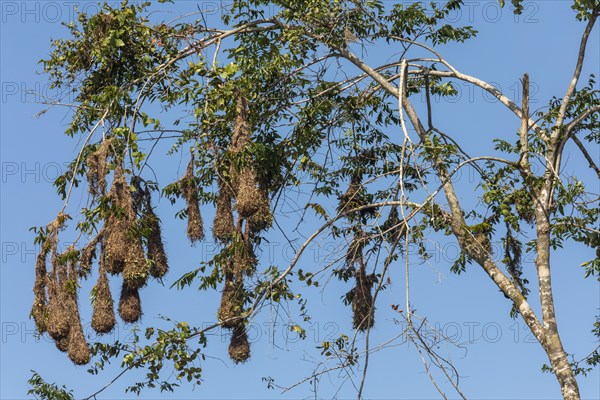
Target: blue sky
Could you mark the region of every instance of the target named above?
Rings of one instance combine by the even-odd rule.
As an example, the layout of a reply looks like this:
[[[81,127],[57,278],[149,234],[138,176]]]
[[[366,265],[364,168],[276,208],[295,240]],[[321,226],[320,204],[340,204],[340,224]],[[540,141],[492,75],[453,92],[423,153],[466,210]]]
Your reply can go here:
[[[95,3],[60,1],[1,1],[1,11],[1,181],[1,362],[0,399],[25,399],[31,369],[37,370],[46,380],[63,384],[74,389],[77,397],[87,396],[108,382],[118,369],[110,369],[97,378],[86,373],[84,368],[74,366],[48,339],[35,339],[33,322],[28,317],[31,304],[36,250],[29,227],[49,223],[62,205],[51,183],[77,153],[78,142],[62,135],[69,119],[66,110],[53,109],[40,118],[33,117],[41,110],[44,97],[55,99],[59,94],[49,89],[37,61],[49,54],[50,40],[66,36],[66,29],[59,23],[73,17],[75,4],[90,12],[98,9]],[[521,320],[508,317],[509,304],[477,266],[470,266],[467,273],[457,277],[448,271],[457,246],[433,236],[425,244],[434,257],[425,264],[413,263],[412,270],[412,303],[429,322],[461,345],[441,349],[460,370],[462,391],[470,398],[483,399],[513,398],[534,399],[558,398],[560,392],[554,377],[539,370],[546,357]],[[441,47],[442,54],[462,71],[495,83],[512,98],[523,73],[527,71],[533,84],[532,98],[541,107],[553,95],[561,96],[570,81],[583,24],[576,21],[567,1],[525,2],[524,14],[515,18],[508,8],[501,10],[494,1],[467,1],[464,9],[454,17],[479,29],[479,36],[466,43]],[[261,378],[271,376],[279,385],[290,385],[308,375],[319,359],[318,343],[351,332],[351,313],[338,299],[348,288],[331,281],[324,291],[296,286],[308,298],[313,320],[307,327],[308,339],[299,342],[287,326],[301,321],[292,314],[288,320],[285,309],[266,308],[251,325],[252,357],[248,364],[234,366],[227,357],[227,337],[219,333],[209,339],[202,386],[185,385],[170,397],[149,390],[140,398],[282,398],[278,391],[268,390]],[[182,291],[167,288],[177,277],[211,255],[211,243],[188,247],[183,223],[173,217],[177,209],[164,198],[158,202],[171,268],[164,287],[153,283],[141,291],[144,313],[142,326],[166,326],[157,316],[168,315],[196,326],[214,321],[218,298],[215,293],[197,292],[193,288]],[[593,252],[579,247],[567,247],[553,254],[553,276],[558,320],[565,348],[580,358],[595,347],[590,330],[600,303],[598,281],[584,278],[579,264],[593,257]],[[461,143],[475,156],[491,148],[491,138],[512,135],[520,123],[510,112],[478,90],[460,84],[460,96],[453,100],[442,100],[435,105],[443,130],[460,133]],[[365,391],[366,398],[430,399],[439,397],[426,375],[418,355],[410,345],[399,344],[373,354]],[[371,343],[382,343],[402,332],[389,305],[404,302],[403,270],[400,265],[392,269],[392,288],[382,293]],[[336,373],[322,377],[319,388],[319,398],[353,398],[360,371],[349,377]],[[591,38],[582,81],[600,69],[599,30],[596,26]],[[284,266],[293,252],[276,232],[263,256],[272,255],[272,261]],[[321,241],[303,258],[300,267],[308,271],[332,252],[332,243]],[[159,6],[154,18],[168,20],[181,13],[195,10],[195,2],[180,2],[175,5]],[[579,381],[584,399],[600,398],[600,378],[597,370]],[[95,336],[89,326],[90,310],[85,301],[94,281],[84,282],[80,295],[83,319],[92,340]],[[464,201],[474,200],[469,188],[477,179],[464,170],[458,185]],[[158,179],[180,176],[183,168],[177,161],[160,166]],[[111,399],[135,397],[123,393],[125,381],[118,382],[98,398]],[[577,153],[569,147],[567,172],[586,166]],[[311,386],[303,385],[283,395],[289,398],[311,398]],[[130,327],[120,324],[111,337],[127,342]],[[368,61],[375,63],[386,60],[387,53],[370,48]],[[86,197],[79,191],[71,201],[73,208]],[[203,8],[216,10],[217,2],[202,2]],[[527,259],[524,268],[534,268],[532,259]],[[156,150],[163,153],[169,148],[167,143]],[[210,220],[211,210],[205,210],[205,219]],[[589,150],[598,158],[598,148]],[[416,99],[417,108],[424,105]]]

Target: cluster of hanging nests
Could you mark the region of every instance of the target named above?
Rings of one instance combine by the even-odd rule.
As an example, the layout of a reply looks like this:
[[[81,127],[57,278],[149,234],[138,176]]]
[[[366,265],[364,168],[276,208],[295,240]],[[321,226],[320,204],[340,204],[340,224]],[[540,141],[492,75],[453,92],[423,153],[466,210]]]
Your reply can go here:
[[[366,270],[366,263],[364,257],[364,249],[368,241],[368,235],[361,229],[356,217],[351,213],[347,217],[350,222],[354,224],[352,228],[354,235],[352,240],[348,248],[345,260],[345,266],[348,270],[353,271],[355,278],[355,286],[351,291],[353,318],[353,328],[358,330],[365,331],[373,327],[374,323],[374,299],[371,292],[373,284],[375,280],[373,274],[367,275]],[[359,174],[355,174],[351,178],[348,189],[339,199],[338,212],[343,212],[359,208],[367,203],[360,191],[361,185],[361,178]],[[369,211],[367,210],[361,210],[357,214],[364,217]]]
[[[71,246],[62,254],[57,253],[58,235],[68,217],[61,213],[46,229],[36,261],[36,278],[34,288],[34,302],[31,314],[40,333],[48,333],[61,351],[65,351],[74,363],[80,365],[88,363],[90,359],[90,350],[83,333],[78,304],[77,291],[80,279],[90,275],[94,258],[98,260],[98,279],[93,291],[93,301],[92,328],[99,334],[109,333],[114,329],[116,322],[113,297],[110,289],[108,275],[121,275],[123,279],[117,310],[122,320],[129,323],[137,322],[142,314],[139,290],[146,284],[149,277],[161,278],[168,272],[168,263],[161,235],[160,223],[151,206],[150,189],[144,187],[140,178],[134,177],[128,185],[121,163],[116,163],[110,190],[106,193],[106,176],[108,169],[109,147],[113,144],[113,139],[105,139],[96,150],[87,157],[89,190],[92,195],[106,195],[110,209],[104,219],[104,227],[80,251]],[[50,269],[48,269],[48,258],[50,258]]]
[[[253,248],[252,240],[257,233],[270,227],[272,223],[272,216],[267,192],[258,180],[254,166],[248,162],[241,163],[240,167],[231,162],[229,166],[225,165],[219,173],[215,218],[213,224],[213,238],[225,246],[229,257],[221,264],[224,281],[221,300],[217,315],[221,326],[232,331],[229,353],[231,359],[237,363],[246,361],[250,356],[250,350],[244,316],[244,306],[247,297],[244,285],[244,277],[255,273],[257,261]],[[238,96],[236,102],[234,128],[228,154],[230,161],[243,154],[251,142],[251,131],[247,113],[248,105],[245,98]],[[234,211],[238,214],[234,223]]]
[[[90,361],[90,350],[83,333],[78,307],[77,291],[79,279],[90,275],[94,259],[98,260],[98,280],[93,290],[93,304],[92,327],[97,333],[104,334],[112,331],[116,323],[114,303],[109,284],[109,275],[121,275],[123,280],[117,310],[122,320],[129,323],[137,322],[142,314],[139,290],[146,284],[149,277],[161,278],[168,272],[168,264],[161,235],[160,222],[152,209],[150,191],[141,178],[135,176],[127,183],[118,141],[113,138],[106,138],[85,158],[90,195],[107,198],[111,208],[104,217],[104,227],[80,251],[71,246],[64,254],[57,254],[58,234],[68,217],[61,213],[46,229],[36,264],[35,298],[31,314],[40,333],[48,333],[61,351],[66,351],[73,362],[80,365]],[[272,226],[272,217],[267,190],[260,184],[252,162],[244,162],[240,168],[236,163],[224,161],[219,168],[217,210],[213,225],[213,237],[223,245],[228,256],[220,267],[224,282],[221,303],[217,315],[222,326],[232,331],[229,355],[236,363],[246,361],[250,355],[244,310],[247,297],[243,279],[255,273],[257,262],[253,248],[253,240],[257,233]],[[194,170],[193,154],[185,174],[178,183],[182,196],[186,202],[187,234],[192,243],[202,240],[204,236],[203,220],[200,211],[199,189]],[[236,98],[235,118],[231,143],[223,160],[243,157],[251,140],[251,131],[247,113],[247,102],[241,95]],[[114,169],[112,182],[108,192],[106,176]],[[111,169],[109,162],[112,157],[113,164]],[[51,265],[48,271],[48,257]]]

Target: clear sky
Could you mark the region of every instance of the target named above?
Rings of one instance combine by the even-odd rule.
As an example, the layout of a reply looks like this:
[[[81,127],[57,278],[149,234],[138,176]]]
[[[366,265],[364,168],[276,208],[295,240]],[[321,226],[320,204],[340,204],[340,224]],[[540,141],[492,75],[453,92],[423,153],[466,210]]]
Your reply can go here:
[[[1,368],[0,399],[25,399],[30,370],[37,370],[48,382],[58,382],[74,389],[77,397],[85,397],[107,383],[118,370],[112,367],[98,377],[71,363],[48,339],[34,337],[34,323],[28,317],[31,304],[36,250],[29,227],[44,225],[53,219],[62,204],[51,183],[76,154],[79,142],[62,135],[69,118],[65,110],[53,109],[39,119],[34,116],[44,108],[39,102],[61,96],[48,88],[37,61],[49,53],[51,40],[68,34],[60,22],[73,19],[75,4],[90,12],[98,9],[95,3],[68,1],[1,1],[1,13],[1,142],[0,146],[1,164]],[[412,266],[412,302],[418,313],[461,346],[439,349],[451,357],[461,375],[461,388],[469,399],[558,399],[560,391],[554,377],[539,371],[546,357],[521,320],[509,319],[509,304],[477,266],[468,267],[468,272],[458,277],[448,272],[457,246],[432,236],[425,244],[434,257],[427,263]],[[570,80],[583,24],[576,21],[568,1],[526,1],[523,15],[515,17],[508,8],[501,10],[495,1],[467,1],[462,12],[452,17],[475,26],[480,35],[466,43],[441,47],[442,54],[460,70],[495,83],[511,97],[516,97],[520,76],[527,71],[533,84],[532,100],[542,107],[552,95],[562,96]],[[295,287],[308,297],[313,320],[307,327],[308,338],[300,342],[287,326],[301,321],[297,316],[274,318],[275,313],[285,316],[285,310],[266,309],[251,325],[252,357],[248,363],[234,366],[228,358],[226,333],[209,337],[203,384],[197,388],[186,384],[173,395],[163,396],[154,391],[146,391],[141,398],[311,398],[311,385],[303,385],[283,395],[267,388],[261,378],[271,376],[279,385],[290,385],[306,377],[320,359],[317,344],[351,331],[351,312],[338,298],[349,289],[331,280],[323,294],[319,289]],[[163,198],[158,204],[171,267],[163,287],[153,282],[141,292],[144,314],[141,326],[167,326],[157,318],[164,314],[197,326],[215,321],[218,294],[186,290],[167,289],[177,277],[211,255],[211,244],[188,246],[183,223],[173,217],[178,209]],[[600,304],[598,281],[584,278],[579,264],[593,257],[593,251],[569,246],[552,254],[554,283],[558,322],[566,350],[581,359],[596,346],[590,331]],[[460,84],[460,97],[436,103],[444,131],[461,132],[461,141],[474,156],[490,147],[491,138],[514,133],[520,121],[479,90]],[[439,397],[425,373],[417,352],[409,345],[400,343],[372,355],[365,393],[367,398],[429,399]],[[404,302],[403,270],[399,266],[392,271],[392,289],[382,293],[371,343],[382,343],[400,333],[402,326],[394,322],[395,314],[388,305]],[[355,398],[354,384],[360,381],[360,370],[351,375],[335,372],[321,378],[318,398]],[[262,256],[283,267],[293,253],[280,235],[274,232],[271,244]],[[596,26],[591,38],[582,81],[591,73],[600,73],[599,31]],[[154,18],[169,20],[179,14],[195,10],[197,2],[183,1],[171,6],[160,5]],[[600,380],[598,370],[579,380],[583,398],[600,399]],[[300,264],[306,271],[323,261],[332,250],[331,243],[320,242]],[[89,325],[91,313],[86,301],[94,281],[84,282],[80,294],[85,329],[92,341],[95,337]],[[118,382],[98,398],[109,399],[136,397],[122,392],[127,379]],[[156,169],[163,182],[181,172],[181,165],[174,163]],[[577,153],[568,148],[568,172],[586,166]],[[130,327],[120,324],[111,337],[127,342]],[[385,61],[389,54],[370,48],[368,61]],[[466,188],[477,180],[464,171],[459,187]],[[199,2],[202,8],[217,10],[217,2]],[[80,192],[72,199],[73,206],[86,199]],[[525,270],[534,268],[532,258],[525,260]],[[461,195],[467,202],[473,191],[463,190]],[[599,148],[589,150],[598,159]],[[211,219],[211,210],[205,211],[205,219]],[[164,154],[168,146],[159,146]]]

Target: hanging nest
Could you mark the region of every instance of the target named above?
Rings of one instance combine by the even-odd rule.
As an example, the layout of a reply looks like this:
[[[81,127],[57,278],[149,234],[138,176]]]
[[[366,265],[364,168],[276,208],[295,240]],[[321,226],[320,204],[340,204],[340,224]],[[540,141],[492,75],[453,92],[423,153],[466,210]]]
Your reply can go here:
[[[359,228],[354,228],[355,232],[353,239],[348,248],[346,255],[346,265],[349,266],[362,262],[363,251],[367,243],[367,237],[366,233]]]
[[[47,310],[48,303],[46,294],[47,280],[47,274],[46,261],[49,249],[48,246],[42,245],[42,249],[36,259],[35,275],[36,274],[34,286],[34,302],[31,311],[31,316],[34,320],[38,332],[42,333],[46,332],[48,319]],[[47,246],[47,250],[43,248]]]
[[[249,218],[257,212],[261,206],[261,196],[257,186],[256,175],[253,167],[247,166],[242,169],[239,175],[239,180],[237,188],[236,208],[240,216],[244,218]]]
[[[67,307],[67,301],[64,286],[52,279],[49,281],[49,300],[47,310],[48,315],[47,324],[47,332],[52,339],[57,340],[68,336],[71,326],[71,318],[70,311]]]
[[[71,294],[69,300],[68,304],[71,310],[71,328],[69,332],[67,351],[68,356],[71,361],[77,365],[85,365],[90,361],[91,355],[90,350],[85,338],[81,322],[75,293]]]
[[[106,175],[108,171],[108,160],[113,139],[109,138],[103,140],[98,147],[97,150],[88,155],[85,162],[87,167],[87,180],[89,184],[89,192],[93,195],[102,195],[106,190]]]
[[[124,282],[122,286],[118,310],[120,316],[123,321],[130,323],[134,323],[138,321],[142,315],[141,302],[138,289],[131,287]]]
[[[186,173],[181,180],[181,187],[183,196],[186,202],[188,223],[187,226],[187,233],[189,240],[193,243],[200,241],[204,239],[204,234],[203,221],[200,210],[200,204],[197,185],[195,180],[194,167],[194,158],[192,153],[189,161]]]
[[[267,194],[265,190],[259,188],[258,193],[259,198],[257,211],[249,217],[247,221],[249,225],[251,231],[255,233],[260,231],[265,230],[271,227],[273,222],[273,218],[270,207],[270,202]]]
[[[225,181],[221,178],[219,178],[219,191],[216,203],[216,214],[213,223],[213,235],[216,241],[225,242],[230,241],[235,231],[233,219],[232,204],[231,205],[232,197],[230,191]]]
[[[242,95],[238,93],[236,100],[235,116],[232,139],[231,141],[230,150],[234,153],[238,153],[244,150],[250,142],[251,130],[247,114],[248,106],[248,102]]]
[[[58,238],[58,233],[67,218],[66,214],[60,213],[55,220],[46,227],[47,232],[41,243],[40,253],[36,257],[35,271],[34,296],[34,300],[30,314],[36,324],[36,328],[39,333],[47,332],[48,322],[49,293],[47,293],[51,276],[48,276],[47,261],[49,253],[52,255],[53,270],[57,263],[57,257],[56,257]]]
[[[250,346],[245,325],[242,321],[237,324],[233,330],[231,340],[229,347],[229,355],[232,360],[236,363],[244,362],[248,360],[250,356]]]
[[[237,320],[230,320],[240,315],[243,307],[243,287],[236,280],[233,273],[228,270],[225,274],[224,286],[222,291],[221,302],[217,314],[218,321],[221,322],[221,326],[228,329],[234,328],[238,322]]]
[[[109,197],[113,206],[116,210],[107,218],[104,229],[105,229],[103,255],[105,263],[106,271],[112,274],[117,274],[122,273],[125,265],[124,261],[128,256],[132,242],[131,235],[135,219],[135,215],[131,193],[126,182],[123,170],[121,166],[116,166],[114,173],[113,184],[109,193]]]
[[[132,183],[136,190],[136,193],[140,193],[139,197],[137,209],[142,211],[141,225],[144,230],[147,241],[147,259],[149,263],[149,274],[156,278],[161,278],[167,273],[169,268],[162,238],[160,222],[152,207],[151,197],[151,193],[147,185],[142,189],[142,179],[138,177],[134,177]]]
[[[159,219],[154,213],[151,208],[147,209],[144,217],[147,222],[149,231],[147,249],[147,259],[151,262],[150,271],[149,271],[152,276],[156,278],[162,278],[169,271],[168,261],[164,247]]]
[[[130,252],[124,261],[123,275],[124,283],[130,287],[138,289],[142,287],[146,284],[150,269],[150,266],[145,257],[144,251],[142,246],[141,239],[140,239],[133,242]]]
[[[48,315],[47,326],[48,335],[55,340],[59,340],[69,335],[72,320],[71,315],[71,311],[69,307],[69,289],[67,283],[68,279],[66,262],[63,255],[58,256],[54,250],[51,257],[52,269],[48,282],[48,286],[49,300],[47,310]]]
[[[374,323],[374,303],[371,291],[373,283],[373,277],[365,275],[365,268],[362,264],[356,275],[356,287],[354,288],[354,292],[352,304],[353,314],[353,328],[358,330],[365,331],[373,327]]]
[[[77,365],[83,365],[89,362],[91,355],[89,347],[85,339],[81,322],[77,299],[77,290],[79,277],[78,274],[76,260],[71,257],[67,261],[67,274],[65,278],[63,270],[59,270],[59,276],[64,278],[64,286],[65,306],[69,313],[70,321],[70,326],[68,340],[67,352],[69,359]],[[73,246],[69,246],[65,255],[72,255],[75,250]]]
[[[101,269],[97,283],[95,287],[95,293],[92,318],[91,326],[97,333],[102,334],[108,333],[112,331],[116,323],[116,320],[114,310],[114,303],[110,289],[108,279],[105,271]]]
[[[253,250],[252,245],[249,240],[240,235],[240,242],[232,244],[233,248],[233,265],[236,276],[251,275],[256,271],[256,266],[258,262]]]

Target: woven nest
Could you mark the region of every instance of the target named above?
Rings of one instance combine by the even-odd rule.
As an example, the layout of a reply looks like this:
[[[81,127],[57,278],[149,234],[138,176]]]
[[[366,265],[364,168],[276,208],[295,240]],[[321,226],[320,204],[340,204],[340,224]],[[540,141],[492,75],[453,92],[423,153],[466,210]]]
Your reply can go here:
[[[192,154],[185,174],[180,181],[183,196],[186,202],[188,222],[187,229],[187,233],[189,240],[193,243],[203,240],[204,238],[203,220],[201,216],[198,189],[195,179],[194,166],[194,158]]]
[[[47,330],[47,297],[46,293],[47,279],[46,258],[47,258],[48,251],[44,252],[44,248],[36,258],[36,263],[35,274],[36,274],[34,286],[34,302],[31,311],[31,315],[35,322],[37,330],[40,334]]]
[[[230,240],[235,230],[233,219],[231,200],[231,196],[223,181],[220,178],[219,183],[219,192],[216,204],[216,214],[213,223],[213,235],[216,241],[225,242]]]
[[[253,250],[252,245],[247,241],[249,240],[242,239],[241,242],[234,244],[233,252],[234,252],[233,260],[234,270],[237,276],[248,275],[252,275],[256,270],[256,266],[258,262]]]
[[[86,342],[78,311],[76,309],[72,312],[74,313],[72,326],[69,335],[67,353],[70,360],[77,365],[85,365],[90,361],[91,355],[88,343]]]
[[[363,256],[363,251],[367,243],[367,237],[365,233],[361,230],[357,230],[354,235],[353,239],[350,244],[347,251],[346,256],[346,265],[349,266],[353,265],[361,261]]]
[[[167,273],[169,268],[168,264],[168,260],[166,255],[162,238],[160,224],[158,218],[151,209],[146,211],[145,219],[148,223],[149,232],[147,250],[147,259],[151,262],[150,271],[149,271],[152,276],[156,278],[162,278]]]
[[[58,232],[64,223],[64,214],[60,213],[47,227],[47,234],[41,244],[41,249],[36,259],[35,271],[34,296],[34,300],[31,311],[31,316],[34,320],[39,333],[47,332],[48,320],[49,293],[49,281],[51,277],[48,274],[47,263],[48,255],[52,253],[53,272],[55,272],[54,268],[57,267],[57,257],[56,257],[58,238]]]
[[[146,259],[142,245],[141,239],[136,239],[131,245],[130,251],[124,261],[123,276],[125,284],[132,288],[138,289],[142,287],[146,284],[150,269],[150,265]]]
[[[239,322],[233,330],[230,344],[228,349],[230,358],[236,363],[245,362],[250,358],[250,342],[249,344],[246,328],[243,322]]]
[[[130,323],[134,323],[138,321],[142,315],[141,302],[138,289],[132,288],[124,283],[122,286],[118,310],[120,316],[123,321]]]
[[[242,169],[239,175],[239,180],[237,188],[236,209],[241,217],[245,218],[249,218],[258,211],[261,205],[261,196],[257,186],[255,170],[249,166]]]
[[[55,340],[59,340],[68,336],[71,328],[71,311],[68,306],[69,300],[65,285],[57,280],[55,276],[48,281],[49,299],[47,310],[48,317],[47,322],[47,331],[51,338]]]
[[[240,316],[243,305],[242,291],[243,289],[240,284],[235,281],[233,273],[227,272],[225,275],[225,280],[222,292],[221,301],[217,314],[218,321],[221,322],[221,326],[228,329],[236,327],[237,320],[231,320],[234,318]]]
[[[99,195],[104,193],[106,189],[106,175],[108,171],[108,160],[111,146],[114,139],[110,138],[102,141],[99,147],[86,158],[87,174],[87,178],[89,185],[89,192],[95,195]]]
[[[365,275],[364,267],[361,267],[356,276],[356,286],[354,289],[354,293],[352,305],[353,313],[353,328],[364,331],[373,327],[374,323],[374,303],[371,291],[373,280],[371,277]]]
[[[252,232],[259,232],[263,230],[267,229],[271,227],[273,222],[273,218],[270,207],[270,202],[268,197],[265,191],[259,188],[258,193],[258,208],[255,213],[250,216],[247,221]]]
[[[246,148],[250,141],[251,130],[250,127],[247,114],[248,104],[247,100],[240,94],[238,94],[236,100],[235,116],[233,132],[230,150],[235,153],[242,151]]]
[[[95,289],[95,296],[93,308],[92,321],[91,323],[92,327],[97,333],[102,334],[108,333],[112,331],[116,323],[114,308],[114,303],[110,289],[108,280],[105,272],[101,270]]]

